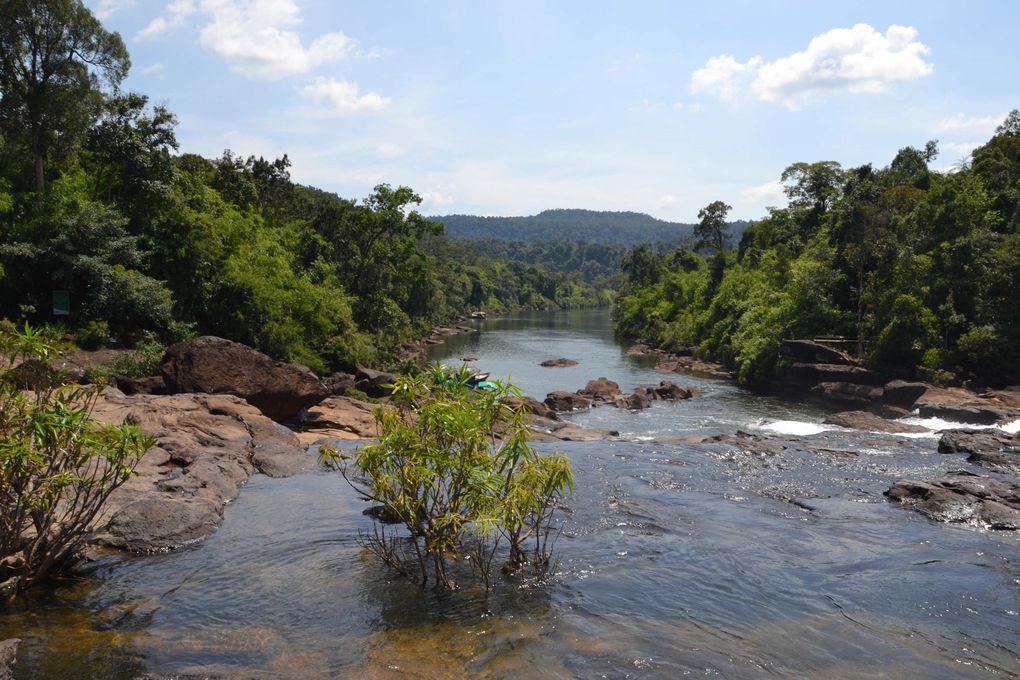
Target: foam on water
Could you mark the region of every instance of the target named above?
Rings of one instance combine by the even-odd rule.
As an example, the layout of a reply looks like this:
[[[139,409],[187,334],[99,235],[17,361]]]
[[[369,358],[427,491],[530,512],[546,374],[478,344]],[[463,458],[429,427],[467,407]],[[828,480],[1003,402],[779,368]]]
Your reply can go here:
[[[814,423],[792,420],[780,420],[778,421],[760,421],[754,426],[759,429],[786,435],[801,436],[807,436],[821,433],[827,431],[841,429],[836,427],[824,425],[819,423]]]

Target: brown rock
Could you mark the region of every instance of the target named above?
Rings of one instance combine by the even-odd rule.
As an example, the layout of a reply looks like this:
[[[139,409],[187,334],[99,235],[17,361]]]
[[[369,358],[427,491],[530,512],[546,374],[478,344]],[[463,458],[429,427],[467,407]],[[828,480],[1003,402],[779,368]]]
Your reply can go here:
[[[614,405],[620,408],[631,410],[640,410],[651,407],[652,399],[643,389],[639,388],[640,392],[636,390],[633,394],[626,396],[620,396],[614,401]]]
[[[883,401],[887,404],[904,408],[911,408],[914,404],[931,386],[925,383],[919,382],[910,382],[899,380],[895,380],[885,384],[882,394]]]
[[[511,396],[505,402],[514,407],[523,405],[526,411],[533,415],[555,421],[559,419],[555,411],[546,404],[530,396],[523,396],[519,398]]]
[[[808,363],[796,362],[787,367],[782,376],[783,380],[801,385],[810,386],[825,382],[839,382],[878,386],[885,383],[885,378],[879,373],[855,366],[838,364]]]
[[[97,420],[118,424],[131,421],[156,443],[138,462],[134,476],[110,495],[98,524],[97,543],[137,551],[166,550],[201,539],[214,531],[222,517],[224,505],[234,499],[255,469],[272,476],[282,476],[312,467],[316,463],[290,430],[267,418],[259,410],[234,396],[198,394],[128,396],[110,387],[103,392],[92,413]]]
[[[586,409],[592,407],[592,401],[589,397],[576,393],[564,391],[553,391],[548,394],[544,402],[547,406],[555,411],[561,412]]]
[[[212,336],[204,336],[175,344],[168,349],[160,369],[169,393],[186,393],[231,394],[239,397],[256,407],[269,417],[279,420],[295,417],[305,409],[321,401],[328,395],[325,386],[311,370],[299,364],[275,362],[268,356],[242,344]]]
[[[849,411],[828,415],[823,422],[825,423],[862,431],[888,433],[921,433],[930,432],[929,429],[921,426],[895,422],[865,411]]]
[[[649,391],[655,394],[658,399],[665,400],[680,400],[692,398],[695,394],[695,391],[681,387],[669,381],[661,381],[658,387],[652,388],[648,388]]]
[[[883,394],[882,388],[845,382],[823,382],[811,388],[811,393],[829,400],[841,402],[845,404],[869,404],[881,398]]]
[[[167,390],[163,378],[159,376],[153,376],[141,378],[129,378],[119,375],[116,379],[117,388],[126,395],[141,394],[166,394]]]
[[[578,391],[578,394],[590,398],[593,402],[600,403],[609,403],[613,402],[622,395],[618,384],[604,377],[601,377],[597,379],[589,381],[583,389]]]
[[[559,358],[542,361],[539,365],[543,367],[566,367],[578,365],[578,362],[574,360],[565,358]]]
[[[303,444],[313,444],[323,439],[369,439],[377,437],[379,433],[374,414],[375,409],[385,407],[341,396],[334,396],[325,400],[311,409],[306,420],[296,435]]]
[[[356,378],[353,374],[342,372],[335,372],[323,380],[324,385],[329,393],[335,395],[344,394],[347,390],[355,388]]]

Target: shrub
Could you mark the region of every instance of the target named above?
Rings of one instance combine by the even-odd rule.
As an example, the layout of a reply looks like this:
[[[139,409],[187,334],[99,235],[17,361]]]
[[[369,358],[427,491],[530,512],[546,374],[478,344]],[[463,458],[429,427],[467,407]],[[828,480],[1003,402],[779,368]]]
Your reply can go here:
[[[95,351],[105,346],[109,339],[110,335],[109,327],[107,322],[102,320],[91,320],[78,330],[75,336],[75,340],[79,347],[86,350]]]
[[[136,461],[152,444],[131,425],[113,426],[94,422],[90,416],[99,392],[95,388],[61,385],[55,378],[32,392],[23,391],[12,378],[9,369],[19,362],[32,361],[47,367],[53,348],[39,333],[27,327],[23,333],[0,333],[0,592],[12,594],[74,565],[87,535],[108,495],[130,477]]]
[[[451,560],[466,559],[487,588],[491,584],[492,566],[498,555],[504,562],[502,571],[509,575],[530,566],[539,575],[549,566],[554,529],[552,519],[561,497],[574,486],[569,461],[562,455],[539,455],[530,445],[523,406],[512,406],[507,398],[521,394],[510,384],[498,384],[494,390],[476,391],[469,386],[470,372],[464,367],[456,371],[436,366],[430,373],[415,377],[403,376],[396,381],[391,397],[394,407],[376,409],[375,416],[382,433],[381,442],[360,448],[352,457],[357,473],[347,467],[348,458],[334,449],[323,449],[323,460],[337,468],[364,497],[382,504],[381,515],[397,520],[408,532],[403,538],[379,523],[371,536],[363,536],[364,544],[388,565],[426,585],[431,577],[436,587],[456,589],[457,585],[450,569]],[[366,485],[355,481],[356,473],[368,479]]]

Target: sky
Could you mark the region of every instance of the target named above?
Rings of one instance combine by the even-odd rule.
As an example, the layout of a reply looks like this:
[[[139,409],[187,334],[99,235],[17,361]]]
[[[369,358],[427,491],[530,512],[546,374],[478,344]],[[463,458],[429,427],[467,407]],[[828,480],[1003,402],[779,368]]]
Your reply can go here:
[[[292,179],[354,199],[366,197],[378,183],[409,186],[422,196],[424,214],[531,215],[552,207],[638,211],[671,221],[696,222],[698,210],[718,199],[732,206],[731,219],[758,219],[769,207],[786,205],[779,176],[791,163],[834,160],[846,167],[888,164],[900,148],[938,139],[941,153],[931,167],[948,171],[991,136],[1010,110],[1020,107],[1020,75],[1015,56],[1016,35],[1020,35],[1020,4],[1012,0],[836,3],[777,1],[720,2],[561,0],[557,2],[456,0],[366,2],[302,0],[85,0],[107,29],[120,32],[131,55],[132,71],[122,87],[143,94],[177,114],[180,151],[218,158],[226,148],[241,156],[290,157]]]

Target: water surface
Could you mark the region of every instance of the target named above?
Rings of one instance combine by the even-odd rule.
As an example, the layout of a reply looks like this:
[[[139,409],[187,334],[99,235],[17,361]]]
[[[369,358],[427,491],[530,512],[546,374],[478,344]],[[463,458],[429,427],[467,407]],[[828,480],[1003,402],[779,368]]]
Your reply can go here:
[[[338,476],[320,470],[277,481],[256,475],[226,513],[222,528],[198,546],[167,555],[105,558],[84,578],[24,597],[0,615],[0,637],[24,637],[19,678],[133,678],[145,673],[192,673],[264,678],[672,678],[686,676],[736,678],[1002,678],[1020,675],[1020,547],[1013,534],[939,524],[883,500],[882,493],[895,478],[931,478],[951,469],[971,469],[962,457],[934,454],[934,440],[824,432],[788,440],[786,449],[769,456],[719,444],[670,446],[640,441],[565,443],[555,447],[569,455],[577,473],[577,492],[568,502],[553,575],[543,584],[500,582],[490,594],[469,587],[452,594],[422,591],[388,572],[359,546],[358,532],[372,528],[361,503]],[[481,335],[457,338],[445,351],[446,360],[474,353],[483,369],[508,373],[531,394],[582,387],[589,378],[606,375],[626,389],[667,378],[699,386],[704,397],[635,414],[608,407],[575,417],[633,434],[729,431],[764,421],[820,422],[816,410],[747,395],[723,381],[664,375],[628,357],[608,332],[604,315],[553,315],[486,325]],[[536,363],[561,355],[581,361],[574,369],[542,369]]]

